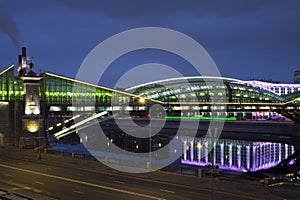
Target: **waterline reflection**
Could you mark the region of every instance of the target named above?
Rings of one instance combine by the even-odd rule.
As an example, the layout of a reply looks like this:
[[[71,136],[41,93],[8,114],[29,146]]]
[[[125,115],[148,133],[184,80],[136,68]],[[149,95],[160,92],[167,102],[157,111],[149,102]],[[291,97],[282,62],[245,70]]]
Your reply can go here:
[[[256,171],[270,168],[275,166],[290,155],[294,153],[294,146],[289,144],[269,142],[258,142],[238,140],[226,139],[199,138],[198,138],[186,136],[182,137],[183,151],[183,155],[181,159],[181,163],[189,165],[204,166],[208,164],[219,167],[221,169],[227,169],[237,171]],[[208,150],[213,149],[210,151]]]

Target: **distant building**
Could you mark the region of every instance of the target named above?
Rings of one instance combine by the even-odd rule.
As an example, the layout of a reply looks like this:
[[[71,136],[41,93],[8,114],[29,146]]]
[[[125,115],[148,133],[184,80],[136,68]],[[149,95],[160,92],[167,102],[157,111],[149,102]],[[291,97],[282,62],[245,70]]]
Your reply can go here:
[[[296,84],[300,84],[300,71],[294,71],[294,83]]]

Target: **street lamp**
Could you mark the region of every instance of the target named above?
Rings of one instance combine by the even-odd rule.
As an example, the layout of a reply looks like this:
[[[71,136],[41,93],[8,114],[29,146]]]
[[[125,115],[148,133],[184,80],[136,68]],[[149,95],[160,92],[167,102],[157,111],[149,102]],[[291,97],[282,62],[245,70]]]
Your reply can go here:
[[[212,199],[215,199],[215,180],[218,175],[219,174],[215,173],[215,169],[219,169],[219,166],[215,164],[215,136],[217,132],[217,128],[214,128],[216,129],[212,132],[210,132],[211,134],[211,141],[212,145],[211,154],[211,165],[209,164],[206,165],[207,168],[211,168],[210,176],[212,177]]]
[[[151,107],[149,107],[149,121],[150,119],[149,128],[149,168],[151,176],[152,174],[152,148],[151,141],[152,143],[151,138],[152,134],[151,121],[152,120],[151,117]]]
[[[40,127],[38,131],[39,133],[39,146],[38,155],[38,159],[41,160],[42,159],[41,156],[41,138]],[[40,116],[39,114],[38,122],[38,126],[40,126]]]

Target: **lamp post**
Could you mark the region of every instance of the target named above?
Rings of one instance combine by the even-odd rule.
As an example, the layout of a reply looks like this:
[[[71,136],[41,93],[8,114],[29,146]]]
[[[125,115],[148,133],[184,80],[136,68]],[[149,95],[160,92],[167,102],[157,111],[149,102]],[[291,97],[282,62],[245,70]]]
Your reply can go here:
[[[39,130],[38,128],[39,136],[39,145],[38,156],[38,160],[41,160],[42,159],[41,154],[41,141],[40,126],[40,116],[39,114],[38,122]]]
[[[215,164],[215,136],[217,132],[217,128],[216,127],[214,131],[210,132],[212,149],[211,150],[211,165],[206,165],[206,167],[211,168],[210,173],[210,175],[212,179],[211,182],[212,180],[212,199],[215,199],[215,180],[217,176],[217,172],[216,174],[215,169],[218,169],[219,167],[219,166]]]
[[[149,166],[150,174],[152,174],[152,152],[151,137],[152,133],[151,122],[151,107],[149,107],[149,118],[150,122],[149,127]]]

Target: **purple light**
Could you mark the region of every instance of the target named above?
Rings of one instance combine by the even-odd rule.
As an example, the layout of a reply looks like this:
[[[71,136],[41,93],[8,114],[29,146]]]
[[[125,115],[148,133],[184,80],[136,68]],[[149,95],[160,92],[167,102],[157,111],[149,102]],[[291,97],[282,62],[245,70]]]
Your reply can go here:
[[[229,146],[229,165],[231,168],[232,164],[232,144],[227,145]]]
[[[288,165],[292,165],[295,164],[295,160],[293,158],[288,164]]]
[[[208,163],[208,143],[206,140],[205,145],[205,162]]]
[[[183,145],[184,155],[184,160],[187,160],[187,150],[186,141],[183,141]]]
[[[247,161],[246,159],[247,166],[247,169],[250,169],[250,146],[246,146],[246,151],[247,149],[246,153],[246,157]]]
[[[182,164],[201,166],[211,163],[218,164],[221,169],[228,169],[238,171],[244,171],[246,170],[255,171],[263,169],[267,169],[274,166],[280,162],[285,156],[280,156],[283,148],[285,151],[283,155],[288,155],[295,151],[292,145],[278,143],[264,142],[255,142],[232,140],[220,139],[213,144],[214,147],[212,156],[209,156],[209,142],[205,139],[197,139],[195,144],[195,138],[185,138],[181,141],[183,142],[184,152],[181,161]],[[220,147],[220,157],[217,157],[216,150]],[[202,154],[206,157],[202,160]],[[286,147],[281,148],[283,144]]]
[[[191,160],[194,160],[194,144],[193,146],[194,141],[192,140],[190,143],[190,154]]]
[[[259,146],[260,156],[260,160],[258,166],[259,169],[262,165],[263,167],[263,160],[264,156],[263,151],[263,145],[262,142]]]
[[[220,150],[221,156],[220,154],[221,158],[221,166],[225,165],[224,164],[224,143],[222,143],[220,144],[221,152]]]
[[[273,158],[273,163],[276,163],[277,160],[276,159],[277,155],[276,157],[276,143],[273,143],[273,155],[274,153]]]
[[[216,163],[216,151],[215,142],[213,145],[213,155],[214,159],[212,164],[215,165]]]
[[[278,146],[279,152],[279,156],[278,161],[281,161],[282,150],[281,147],[281,143],[279,143]]]
[[[181,163],[184,164],[191,165],[200,166],[204,167],[206,164],[205,162],[187,161],[189,160],[181,160]],[[233,170],[234,171],[246,172],[246,169],[242,168],[240,168],[233,166],[232,167],[226,166],[219,166],[219,169]]]
[[[237,145],[238,150],[237,155],[238,153],[238,168],[241,168],[241,145]]]
[[[256,171],[257,167],[256,168],[258,159],[257,156],[257,150],[256,152],[257,146],[253,146],[253,158],[252,156],[253,161],[252,170],[255,171]]]
[[[252,87],[256,87],[262,89],[267,90],[274,93],[279,95],[286,94],[298,91],[300,91],[300,84],[288,84],[276,83],[272,83],[260,81],[253,80],[251,81],[241,81],[235,82],[235,83],[243,85],[247,85]]]
[[[201,145],[199,140],[197,144],[198,154],[198,162],[200,162],[201,158]]]

